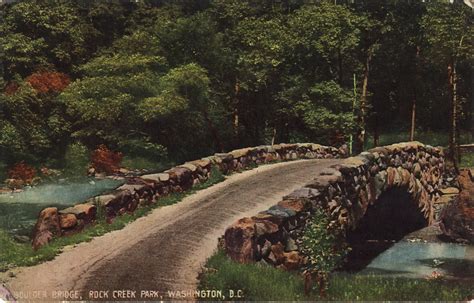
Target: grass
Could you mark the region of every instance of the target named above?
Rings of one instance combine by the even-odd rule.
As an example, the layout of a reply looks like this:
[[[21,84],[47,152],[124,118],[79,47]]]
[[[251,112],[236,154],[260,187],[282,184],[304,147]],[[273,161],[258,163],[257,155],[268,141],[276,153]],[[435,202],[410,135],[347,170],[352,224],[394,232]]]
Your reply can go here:
[[[460,167],[465,168],[474,168],[474,152],[469,152],[471,153],[462,153],[461,156]]]
[[[257,264],[239,264],[227,258],[223,251],[219,251],[208,260],[206,267],[211,270],[204,274],[198,288],[204,290],[208,289],[217,290],[222,290],[224,294],[228,294],[230,290],[238,291],[241,290],[244,295],[245,300],[285,301],[292,300],[305,299],[303,295],[304,287],[302,280],[296,275],[283,271],[277,270],[270,266]],[[218,270],[215,272],[211,271]]]
[[[259,301],[288,301],[299,300],[304,301],[327,300],[347,301],[352,300],[376,301],[389,300],[406,300],[443,301],[464,300],[471,299],[474,292],[474,286],[439,280],[433,280],[383,277],[346,274],[333,274],[330,279],[327,298],[320,298],[317,290],[312,291],[308,296],[304,296],[304,285],[302,277],[295,273],[286,272],[267,265],[255,264],[240,264],[229,259],[223,251],[219,251],[208,260],[206,266],[207,270],[201,276],[199,289],[204,290],[208,289],[219,290],[226,294],[231,290],[236,291],[241,290],[244,296],[238,300]]]
[[[131,222],[146,215],[152,210],[159,207],[170,205],[177,203],[185,197],[194,193],[199,190],[201,190],[223,181],[225,178],[217,168],[211,169],[211,177],[205,182],[194,187],[189,191],[181,193],[173,193],[165,197],[160,198],[154,203],[146,206],[140,207],[134,212],[130,214],[125,214],[114,219],[112,223],[107,223],[104,216],[99,216],[94,225],[87,226],[82,232],[65,237],[56,238],[52,242],[36,251],[33,250],[30,244],[26,244],[18,243],[9,235],[5,231],[0,229],[0,271],[4,271],[16,266],[29,266],[37,264],[41,262],[53,259],[56,255],[60,253],[65,246],[67,246],[90,241],[95,237],[103,235],[111,231],[121,229]]]

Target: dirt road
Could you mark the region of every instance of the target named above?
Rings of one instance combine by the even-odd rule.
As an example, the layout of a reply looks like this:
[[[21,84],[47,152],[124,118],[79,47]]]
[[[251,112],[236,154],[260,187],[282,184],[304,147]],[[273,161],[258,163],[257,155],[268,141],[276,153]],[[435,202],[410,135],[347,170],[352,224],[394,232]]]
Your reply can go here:
[[[144,300],[148,299],[159,300],[158,293],[166,299],[167,291],[173,290],[184,291],[196,289],[197,276],[207,258],[212,255],[217,245],[217,238],[223,234],[225,228],[241,217],[252,215],[276,203],[286,194],[310,181],[321,170],[339,160],[303,160],[264,166],[228,177],[226,181],[187,197],[177,204],[157,209],[147,216],[139,219],[124,228],[67,249],[53,260],[33,267],[21,269],[7,285],[16,295],[17,299],[73,299],[94,300],[98,299],[115,300]],[[150,291],[151,298],[143,297],[141,291]],[[118,294],[124,298],[117,298]]]

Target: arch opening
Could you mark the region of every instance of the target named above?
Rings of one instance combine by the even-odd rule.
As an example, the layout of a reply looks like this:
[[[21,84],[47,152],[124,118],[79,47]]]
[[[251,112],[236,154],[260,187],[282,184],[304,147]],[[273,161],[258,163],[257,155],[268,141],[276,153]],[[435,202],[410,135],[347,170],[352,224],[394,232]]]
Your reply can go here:
[[[417,204],[412,198],[405,188],[400,188],[394,187],[383,192],[374,204],[368,206],[366,213],[360,220],[357,226],[354,230],[347,232],[346,238],[352,249],[343,270],[348,271],[359,271],[366,267],[374,258],[400,240],[406,235],[427,226],[429,221],[424,217]]]

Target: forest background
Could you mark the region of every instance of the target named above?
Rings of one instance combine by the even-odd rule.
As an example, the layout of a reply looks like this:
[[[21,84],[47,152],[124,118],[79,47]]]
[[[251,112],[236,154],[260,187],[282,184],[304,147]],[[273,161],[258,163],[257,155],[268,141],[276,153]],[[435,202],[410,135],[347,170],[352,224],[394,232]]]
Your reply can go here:
[[[374,145],[415,139],[432,145],[446,145],[473,141],[472,46],[472,9],[461,1],[450,4],[446,1],[317,1],[289,0],[271,1],[211,0],[111,1],[27,0],[0,5],[0,169],[3,180],[14,165],[23,162],[38,168],[46,166],[85,174],[91,153],[102,145],[123,155],[123,165],[132,168],[161,168],[171,164],[241,147],[284,142],[311,142],[339,146],[353,139],[353,153]]]

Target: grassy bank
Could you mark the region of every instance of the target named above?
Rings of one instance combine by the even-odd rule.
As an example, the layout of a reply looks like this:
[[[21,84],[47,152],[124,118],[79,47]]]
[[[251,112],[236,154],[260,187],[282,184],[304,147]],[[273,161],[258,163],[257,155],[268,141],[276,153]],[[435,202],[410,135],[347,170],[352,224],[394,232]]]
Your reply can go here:
[[[114,219],[112,223],[107,223],[104,216],[98,215],[98,218],[94,225],[87,226],[82,232],[69,236],[55,239],[49,244],[36,251],[34,251],[29,243],[18,243],[6,232],[0,229],[0,271],[5,271],[12,267],[21,266],[29,266],[37,264],[43,261],[50,260],[60,253],[65,246],[72,245],[83,242],[89,241],[95,237],[100,236],[108,232],[121,229],[131,222],[146,215],[155,208],[174,204],[180,201],[187,196],[192,194],[199,190],[201,190],[223,181],[225,178],[218,169],[213,169],[211,176],[207,181],[194,187],[194,188],[184,193],[174,193],[159,199],[153,204],[141,207],[131,214],[125,214]]]
[[[372,276],[333,274],[330,279],[327,297],[321,298],[316,289],[307,296],[304,295],[304,282],[300,275],[280,270],[267,265],[255,264],[239,264],[229,259],[222,251],[218,251],[208,261],[206,265],[207,270],[202,274],[199,289],[208,289],[221,290],[224,294],[228,294],[230,290],[236,291],[241,290],[244,297],[238,300],[263,301],[280,300],[299,300],[303,301],[322,300],[362,300],[366,301],[373,300],[413,300],[438,301],[467,300],[474,292],[474,287],[441,280],[434,280],[394,278]]]

